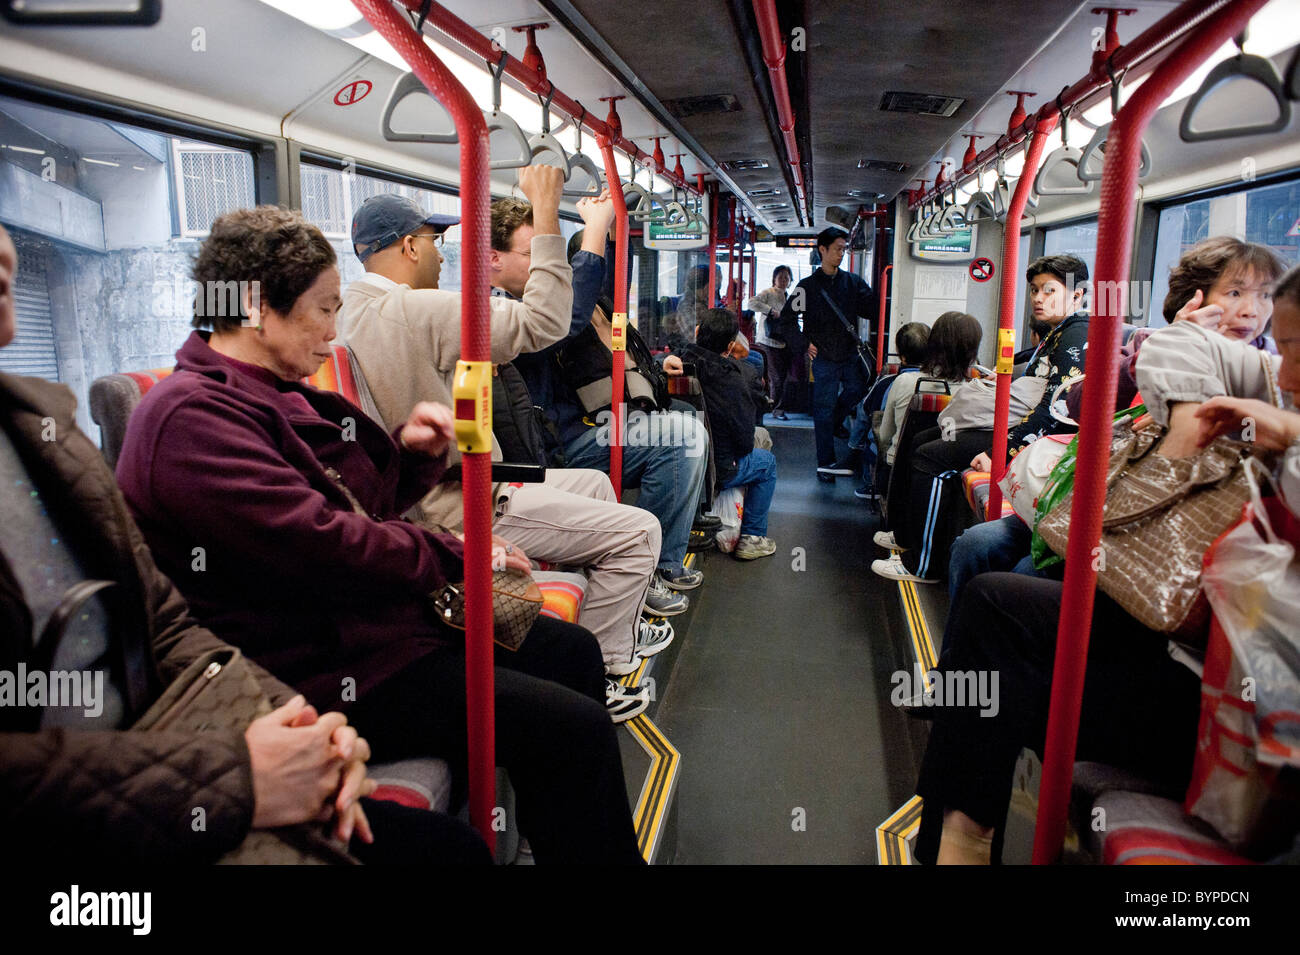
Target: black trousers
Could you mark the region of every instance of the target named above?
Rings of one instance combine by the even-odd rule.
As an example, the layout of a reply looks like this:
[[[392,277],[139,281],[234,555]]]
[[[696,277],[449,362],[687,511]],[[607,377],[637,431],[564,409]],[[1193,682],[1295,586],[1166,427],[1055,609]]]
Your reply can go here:
[[[605,707],[604,661],[595,638],[582,627],[540,616],[517,653],[496,648],[495,686],[496,754],[498,764],[507,769],[518,796],[520,831],[529,839],[538,863],[637,864],[642,862],[632,821],[616,733]],[[467,761],[466,670],[463,652],[446,650],[423,657],[357,701],[350,720],[370,743],[375,762],[430,756],[446,758],[461,779]]]
[[[940,673],[968,671],[998,673],[996,715],[981,716],[978,706],[938,706],[916,788],[925,803],[914,853],[921,862],[933,863],[937,856],[944,809],[961,811],[981,825],[1001,831],[1005,823],[1015,764],[1022,746],[1043,754],[1063,583],[1015,574],[994,573],[977,576],[965,588],[950,635],[950,643],[937,664]],[[1181,792],[1189,782],[1195,748],[1201,684],[1195,674],[1169,657],[1166,638],[1141,626],[1100,592],[1095,600],[1075,760],[1105,762]]]
[[[949,439],[944,439],[942,430],[936,427],[919,433],[913,441],[910,458],[910,480],[900,481],[902,474],[896,476],[893,483],[907,487],[898,489],[905,495],[903,500],[889,499],[890,518],[898,543],[906,549],[902,555],[904,564],[910,572],[926,578],[941,578],[946,576],[952,543],[966,524],[961,508],[966,507],[959,477],[978,453],[990,451],[993,431],[969,430],[952,432]]]
[[[492,857],[480,836],[469,826],[457,819],[444,814],[405,806],[385,800],[363,799],[362,804],[375,838],[374,844],[368,845],[355,835],[348,850],[366,865],[492,865]]]

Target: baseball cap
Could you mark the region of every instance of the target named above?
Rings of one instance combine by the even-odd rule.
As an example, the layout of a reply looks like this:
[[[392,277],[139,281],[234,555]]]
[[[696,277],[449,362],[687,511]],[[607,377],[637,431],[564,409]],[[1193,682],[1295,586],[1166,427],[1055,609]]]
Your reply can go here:
[[[396,242],[422,225],[430,225],[443,230],[460,222],[459,217],[440,213],[428,214],[412,199],[396,194],[381,194],[367,199],[355,212],[352,223],[351,236],[355,252],[362,263],[372,254]]]

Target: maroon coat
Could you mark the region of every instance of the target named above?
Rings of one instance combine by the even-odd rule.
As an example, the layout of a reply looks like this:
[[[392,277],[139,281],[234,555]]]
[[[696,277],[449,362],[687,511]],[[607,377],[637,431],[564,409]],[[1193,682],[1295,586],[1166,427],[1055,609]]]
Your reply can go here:
[[[448,580],[463,579],[463,545],[454,537],[430,532],[399,518],[442,474],[443,461],[401,451],[391,436],[342,396],[278,379],[269,371],[222,357],[196,331],[177,353],[177,371],[150,390],[130,419],[117,470],[118,482],[161,568],[176,583],[203,624],[301,691],[319,708],[340,709],[367,690],[425,654],[447,644],[446,633],[429,618],[425,597]],[[327,468],[337,472],[369,516],[358,514]]]

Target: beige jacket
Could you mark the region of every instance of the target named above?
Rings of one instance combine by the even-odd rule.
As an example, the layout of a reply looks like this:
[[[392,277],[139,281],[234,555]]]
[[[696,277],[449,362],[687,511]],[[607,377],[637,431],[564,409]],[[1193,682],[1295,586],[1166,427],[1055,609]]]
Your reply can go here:
[[[461,293],[428,289],[416,290],[369,272],[349,286],[343,297],[341,334],[354,353],[386,427],[392,430],[405,420],[415,403],[426,400],[451,405],[454,369],[461,356]],[[511,361],[520,354],[537,351],[561,339],[569,330],[572,307],[572,271],[565,257],[566,242],[561,235],[541,235],[532,239],[530,271],[522,301],[498,297],[489,298],[490,356],[494,365]],[[457,532],[464,526],[460,483],[439,484],[420,502],[425,522]],[[450,452],[448,466],[461,460],[455,447]],[[503,494],[500,485],[493,490],[494,502]],[[493,440],[493,461],[502,457]]]

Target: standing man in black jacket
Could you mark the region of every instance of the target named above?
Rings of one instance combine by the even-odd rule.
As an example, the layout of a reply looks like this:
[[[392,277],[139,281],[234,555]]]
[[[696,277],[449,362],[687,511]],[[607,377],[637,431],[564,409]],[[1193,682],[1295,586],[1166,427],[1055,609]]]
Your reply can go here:
[[[859,316],[869,318],[875,310],[872,289],[860,276],[839,269],[847,244],[847,232],[832,226],[818,234],[817,243],[822,265],[810,276],[800,281],[782,310],[781,323],[784,329],[794,328],[796,316],[803,316],[803,336],[810,342],[809,353],[813,359],[813,410],[819,481],[833,483],[837,474],[853,475],[853,468],[837,466],[834,437],[836,427],[835,410],[843,392],[841,407],[854,408],[864,395],[867,384],[857,352],[858,340],[854,324]]]

